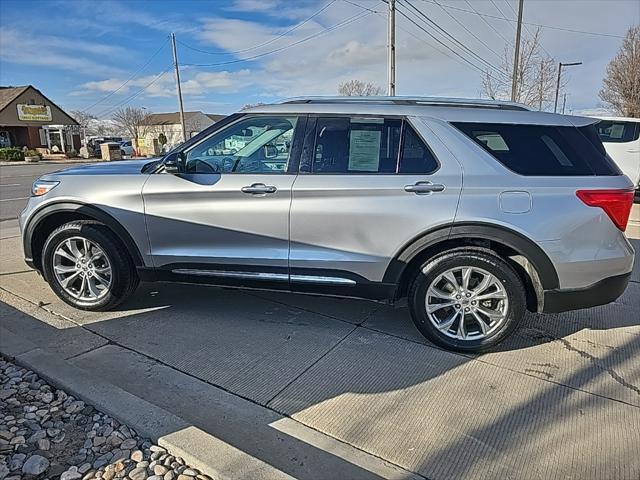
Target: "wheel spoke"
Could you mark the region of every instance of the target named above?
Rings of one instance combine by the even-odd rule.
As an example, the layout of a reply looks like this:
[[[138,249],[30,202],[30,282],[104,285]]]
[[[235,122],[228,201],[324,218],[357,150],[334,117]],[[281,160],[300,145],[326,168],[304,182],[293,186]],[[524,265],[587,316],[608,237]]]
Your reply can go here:
[[[467,267],[461,269],[462,277],[462,286],[465,290],[468,289],[469,281],[473,272],[472,268]]]
[[[505,294],[499,291],[495,292],[493,292],[483,295],[477,296],[474,298],[478,301],[493,299],[499,300],[507,298]]]
[[[86,238],[82,238],[83,245],[84,251],[84,255],[85,257],[90,256],[90,245]]]
[[[466,338],[467,332],[466,332],[464,324],[465,320],[465,316],[461,311],[460,316],[460,320],[459,320],[456,334],[459,338],[464,340]]]
[[[452,271],[449,271],[444,274],[443,275],[443,279],[444,278],[453,286],[454,290],[459,290],[460,286],[457,280],[453,274]]]
[[[488,274],[484,274],[483,278],[479,285],[477,285],[473,290],[474,295],[478,295],[485,291],[488,287],[492,285],[494,280],[493,276]]]
[[[481,317],[476,311],[473,311],[472,314],[475,319],[481,330],[483,335],[486,335],[488,331],[489,326]]]
[[[60,281],[61,286],[64,288],[68,288],[69,284],[74,280],[80,275],[80,271],[76,271],[76,272]]]
[[[68,248],[72,255],[77,259],[81,258],[82,254],[81,253],[77,247],[76,243],[71,241],[71,239],[68,239],[65,244]]]
[[[478,312],[487,316],[492,322],[497,321],[502,319],[504,315],[500,312],[492,310],[488,310],[484,308],[478,306],[477,311]]]
[[[90,293],[93,297],[97,297],[100,295],[100,291],[97,287],[96,283],[95,278],[93,278],[89,277],[87,281],[88,287],[88,289]]]
[[[63,274],[66,273],[71,273],[76,271],[76,269],[75,265],[71,266],[59,265],[54,265],[54,268],[55,272]]]
[[[442,322],[437,324],[437,328],[443,331],[447,331],[452,325],[457,317],[459,316],[460,312],[456,311],[446,320]]]
[[[55,251],[54,256],[59,256],[67,259],[75,263],[77,260],[73,255],[63,249],[63,247],[60,247]]]
[[[454,298],[454,294],[445,292],[435,287],[431,287],[428,291],[428,296],[432,296],[441,299],[450,300]]]
[[[454,305],[455,303],[452,299],[451,301],[443,303],[435,304],[429,304],[427,308],[427,312],[430,313],[430,314],[442,309],[443,308],[450,307]]]
[[[97,281],[99,281],[103,286],[107,287],[109,284],[109,280],[106,279],[106,278],[99,274],[94,272],[94,275]]]

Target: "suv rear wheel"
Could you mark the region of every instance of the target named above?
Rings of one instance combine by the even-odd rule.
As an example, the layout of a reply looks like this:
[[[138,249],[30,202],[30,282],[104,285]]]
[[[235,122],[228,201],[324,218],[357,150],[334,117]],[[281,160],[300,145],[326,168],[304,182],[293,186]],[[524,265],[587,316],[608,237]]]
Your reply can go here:
[[[413,320],[420,332],[431,341],[443,347],[464,352],[481,352],[499,343],[511,332],[525,312],[526,301],[523,283],[512,267],[488,250],[468,248],[461,248],[445,252],[424,263],[415,278],[409,292],[409,304]]]
[[[79,221],[65,224],[53,231],[44,244],[42,257],[44,277],[58,296],[67,303],[77,308],[97,311],[110,309],[118,305],[135,290],[139,282],[133,263],[115,234],[104,225],[96,222]]]

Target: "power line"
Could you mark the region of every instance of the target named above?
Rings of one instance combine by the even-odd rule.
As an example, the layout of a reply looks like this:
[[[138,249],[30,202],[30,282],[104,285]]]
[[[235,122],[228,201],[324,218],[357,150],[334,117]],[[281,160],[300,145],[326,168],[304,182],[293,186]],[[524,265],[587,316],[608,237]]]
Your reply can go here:
[[[110,114],[114,111],[119,107],[129,102],[137,97],[145,91],[171,70],[173,69],[173,65],[169,65],[165,70],[161,72],[157,75],[147,84],[139,90],[122,101],[112,106],[101,112],[96,116],[99,118],[103,118]]]
[[[451,18],[479,42],[486,48],[491,52],[495,54],[498,59],[502,60],[502,56],[494,50],[486,43],[476,35],[459,20],[455,16],[450,13],[436,0],[434,0],[437,5]]]
[[[469,68],[470,63],[460,61],[460,59],[455,56],[451,56],[447,51],[442,49],[425,39],[417,35],[408,29],[405,28],[398,24],[396,24],[397,28],[401,30],[419,41],[427,45],[443,55],[455,61],[461,65]],[[379,11],[373,10],[358,4],[350,0],[342,0],[353,5],[359,7],[364,10],[384,16],[384,13]],[[482,71],[476,67],[475,70]]]
[[[522,22],[526,25],[549,29],[581,34],[617,38],[624,38],[624,36],[600,32],[596,32],[580,30],[556,26],[529,22]],[[465,0],[473,10],[469,10],[449,5],[444,5],[448,9],[460,11],[468,13],[472,13],[481,17],[491,18],[514,23],[517,21],[489,14],[481,13],[472,8],[468,1],[469,0]],[[424,2],[436,4],[435,0],[421,0]],[[496,31],[495,28],[491,27]]]
[[[499,13],[502,17],[503,19],[508,20],[509,20],[499,7],[495,2],[494,0],[490,0],[491,3],[494,7]],[[516,15],[517,17],[517,14]]]
[[[553,54],[552,56],[549,51],[545,48],[541,41],[539,39],[539,44],[542,49],[548,56],[553,58]],[[517,16],[517,13],[513,7],[509,2],[508,0],[505,0],[505,2],[512,12]],[[529,29],[525,23],[523,22],[524,27],[527,33],[533,38],[534,36]],[[509,19],[505,17],[506,20],[510,20]]]
[[[508,45],[514,46],[513,45],[510,40],[509,40],[498,30],[489,22],[484,18],[484,15],[480,14],[472,5],[468,0],[464,0],[467,4],[473,11],[473,12],[466,10],[462,10],[480,16],[481,20],[503,40]],[[446,8],[452,8],[451,6],[447,5]]]
[[[324,30],[287,45],[278,48],[270,51],[258,54],[242,59],[238,59],[221,62],[206,64],[195,64],[183,63],[182,66],[203,67],[212,67],[221,66],[250,61],[279,52],[300,44],[317,37],[325,34],[354,22],[372,14],[369,12],[362,12],[352,16]]]
[[[486,60],[461,42],[438,24],[432,20],[408,0],[402,0],[402,4],[406,4],[410,7],[427,22],[441,32],[441,34],[449,38],[453,43],[458,45],[458,47],[467,52],[487,67],[493,69],[498,73],[505,76],[508,74],[505,71]]]
[[[472,62],[465,57],[460,54],[444,43],[427,30],[422,26],[417,23],[402,10],[397,8],[398,13],[402,16],[425,33],[439,44],[443,46],[457,57],[476,70],[481,73],[485,73],[483,69]],[[506,82],[499,79],[495,79],[501,84],[506,85]]]
[[[106,100],[122,89],[142,71],[148,66],[151,62],[164,48],[168,42],[168,36],[156,52],[155,51],[145,64],[138,69],[124,82],[117,88],[88,107],[87,107],[81,111],[85,112]]]
[[[243,49],[234,51],[214,52],[203,50],[189,45],[179,40],[176,40],[179,44],[193,51],[210,55],[237,55],[261,48],[275,42],[304,25],[324,11],[330,6],[338,0],[331,0],[331,1],[301,22],[277,36],[267,41],[257,45]]]

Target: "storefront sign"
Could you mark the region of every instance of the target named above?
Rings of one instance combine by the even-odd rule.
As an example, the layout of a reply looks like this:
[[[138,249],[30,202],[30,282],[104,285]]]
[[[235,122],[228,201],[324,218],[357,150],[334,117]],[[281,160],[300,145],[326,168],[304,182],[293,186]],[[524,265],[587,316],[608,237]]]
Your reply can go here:
[[[49,106],[40,105],[36,105],[18,104],[17,107],[18,116],[19,120],[25,121],[44,122],[50,122],[52,119],[51,110]]]

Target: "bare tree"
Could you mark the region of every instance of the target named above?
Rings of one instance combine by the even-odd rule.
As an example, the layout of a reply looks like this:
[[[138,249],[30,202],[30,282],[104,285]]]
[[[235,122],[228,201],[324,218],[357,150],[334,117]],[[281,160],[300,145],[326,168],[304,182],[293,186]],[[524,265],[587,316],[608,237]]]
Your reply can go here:
[[[600,98],[620,115],[630,117],[640,118],[640,24],[630,28],[625,36],[621,47],[614,59],[608,64],[602,88],[599,94]]]
[[[71,117],[76,120],[81,127],[86,128],[89,126],[92,120],[97,120],[97,117],[93,115],[83,111],[76,110],[70,112]]]
[[[537,109],[542,110],[551,105],[554,99],[556,82],[555,73],[555,61],[541,52],[540,37],[540,29],[537,29],[530,38],[524,38],[521,45],[518,64],[515,101],[522,103]],[[504,55],[499,68],[506,74],[500,77],[487,70],[483,79],[483,87],[485,95],[492,99],[501,100],[511,99],[511,82],[506,80],[512,76],[513,68],[513,48],[505,48]]]
[[[338,87],[338,94],[342,96],[374,96],[383,94],[383,89],[379,86],[371,82],[366,82],[354,79],[340,83]]]
[[[132,137],[130,138],[137,139],[144,135],[145,123],[147,116],[144,108],[130,107],[120,108],[113,113],[112,119],[116,126]]]

